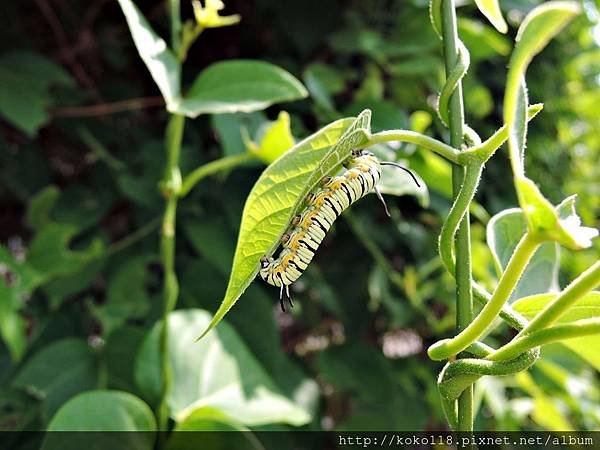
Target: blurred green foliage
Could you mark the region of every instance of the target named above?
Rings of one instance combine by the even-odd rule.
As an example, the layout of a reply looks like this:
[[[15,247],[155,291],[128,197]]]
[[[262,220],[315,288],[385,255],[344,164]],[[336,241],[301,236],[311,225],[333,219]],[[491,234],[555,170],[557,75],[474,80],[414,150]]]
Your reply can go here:
[[[161,315],[157,227],[163,204],[158,186],[165,163],[162,135],[166,117],[155,85],[138,57],[117,2],[3,2],[0,9],[7,25],[0,30],[0,189],[1,213],[0,282],[0,429],[42,429],[68,419],[53,414],[69,400],[84,409],[86,396],[73,396],[92,389],[116,389],[136,395],[155,408],[158,372],[153,369],[152,329]],[[305,276],[294,286],[295,308],[287,315],[277,311],[276,292],[256,281],[226,317],[227,324],[212,337],[224,363],[215,376],[244,393],[244,383],[265,388],[265,405],[239,402],[238,410],[217,399],[178,427],[201,427],[230,415],[243,427],[280,429],[302,424],[304,429],[440,429],[445,427],[435,384],[440,365],[429,360],[424,348],[452,330],[453,284],[437,257],[437,234],[450,206],[450,164],[410,144],[379,149],[394,152],[417,172],[429,188],[428,198],[410,195],[388,200],[393,218],[388,220],[376,200],[367,197],[336,223]],[[183,174],[222,155],[236,155],[251,143],[258,149],[271,145],[265,134],[270,121],[287,121],[287,110],[293,135],[299,139],[335,119],[372,109],[374,130],[406,128],[445,138],[447,133],[434,112],[435,97],[444,79],[438,40],[429,24],[427,1],[228,1],[226,12],[242,15],[238,26],[206,31],[188,54],[182,77],[187,86],[207,64],[232,57],[261,59],[279,65],[301,79],[310,93],[309,99],[268,108],[264,113],[203,116],[187,123],[181,165]],[[600,115],[598,3],[584,0],[584,12],[535,61],[528,72],[529,99],[546,103],[543,112],[529,128],[526,171],[555,204],[569,194],[578,194],[578,210],[587,226],[597,226],[599,204]],[[207,311],[215,311],[225,290],[244,201],[264,166],[253,164],[202,181],[179,206],[176,267],[180,280],[179,309],[171,320],[205,322]],[[596,429],[600,426],[600,393],[597,370],[559,344],[546,347],[541,361],[527,374],[479,381],[476,391],[478,410],[476,429]],[[485,137],[500,125],[507,58],[517,25],[536,0],[500,1],[510,27],[508,37],[500,34],[469,4],[459,9],[459,33],[472,54],[472,67],[464,82],[467,122]],[[479,193],[473,228],[475,275],[484,285],[493,286],[497,275],[494,259],[485,245],[485,223],[493,214],[516,205],[507,158],[499,157],[489,161]],[[563,250],[557,280],[561,286],[598,257],[597,247],[576,254]],[[154,429],[154,421],[137,399],[106,392],[102,401],[116,403],[139,419],[141,429]],[[201,345],[183,333],[173,343],[174,368],[201,357]],[[138,2],[159,33],[166,34],[168,20],[161,3]],[[204,398],[178,378],[170,403],[176,410],[186,408],[185,397]],[[191,3],[182,2],[183,17],[192,17]]]

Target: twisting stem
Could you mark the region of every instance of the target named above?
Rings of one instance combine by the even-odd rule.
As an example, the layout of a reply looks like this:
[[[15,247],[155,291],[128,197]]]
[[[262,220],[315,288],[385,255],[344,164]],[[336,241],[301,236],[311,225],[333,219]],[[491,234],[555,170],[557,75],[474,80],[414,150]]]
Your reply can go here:
[[[522,333],[531,333],[547,327],[553,324],[562,315],[569,309],[571,305],[600,284],[600,261],[597,261],[574,280],[552,301],[536,316],[532,320]]]
[[[461,332],[453,338],[440,341],[431,346],[428,351],[429,356],[435,360],[441,360],[457,354],[465,349],[473,342],[482,336],[490,327],[516,286],[529,261],[541,243],[530,234],[526,233],[518,244],[490,300],[484,307],[476,318]]]
[[[555,321],[561,317],[574,303],[597,286],[600,282],[600,260],[581,274],[540,312],[534,318],[513,340],[491,354],[488,359],[495,361],[509,359],[520,352],[526,350],[535,344],[540,339],[546,339],[549,335],[553,340],[557,334],[552,332],[542,333],[542,331],[550,330]],[[563,331],[568,329],[561,325],[560,328],[554,327],[562,332],[570,333],[570,331]],[[574,322],[568,325],[571,325],[579,322]],[[593,327],[589,329],[598,329]]]
[[[505,361],[515,357],[534,348],[548,343],[566,340],[578,337],[600,334],[600,318],[595,317],[588,319],[584,319],[572,322],[556,325],[533,332],[527,334],[519,335],[506,345],[490,355],[485,359],[492,361]]]
[[[455,274],[456,282],[456,308],[457,330],[464,330],[472,320],[471,262],[470,241],[469,215],[467,210],[460,224],[456,242],[456,270]],[[442,25],[442,36],[445,66],[447,77],[451,74],[459,62],[459,41],[454,0],[444,0],[441,5]],[[461,148],[463,143],[464,125],[464,118],[462,84],[460,80],[456,80],[456,86],[448,101],[448,124],[450,131],[450,145],[455,148]],[[458,420],[457,425],[459,431],[473,431],[473,394],[472,385],[462,393],[458,400]],[[453,170],[453,190],[455,197],[460,190],[464,172],[464,168],[454,165]]]
[[[178,195],[181,188],[181,178],[179,170],[179,158],[185,121],[185,117],[181,115],[172,115],[167,128],[166,137],[167,165],[162,185],[163,193],[166,199],[161,231],[160,253],[164,273],[163,290],[163,311],[160,332],[160,344],[161,376],[162,383],[161,390],[161,399],[157,414],[158,418],[159,430],[166,431],[168,423],[168,411],[167,398],[171,385],[171,374],[168,356],[168,315],[175,307],[178,295],[178,283],[175,271],[175,236],[176,214]]]

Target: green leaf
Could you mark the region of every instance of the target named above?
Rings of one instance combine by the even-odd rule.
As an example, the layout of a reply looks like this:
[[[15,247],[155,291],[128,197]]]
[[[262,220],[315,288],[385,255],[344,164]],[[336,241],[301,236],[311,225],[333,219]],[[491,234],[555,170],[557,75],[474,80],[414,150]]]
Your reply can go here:
[[[166,450],[180,450],[186,448],[218,450],[243,449],[252,450],[264,450],[263,446],[254,434],[246,427],[235,419],[212,407],[202,407],[195,410],[182,422],[177,424],[166,445]],[[208,431],[208,433],[177,433],[181,431]]]
[[[576,302],[558,321],[558,323],[564,323],[573,322],[582,319],[596,318],[600,317],[600,292],[592,291]],[[600,352],[597,351],[600,347],[600,335],[593,335],[561,341],[561,343],[573,351],[593,365],[596,369],[600,371]],[[530,319],[537,315],[549,302],[555,298],[556,294],[542,294],[521,298],[512,305],[515,310]]]
[[[532,420],[547,430],[564,432],[574,430],[573,426],[565,416],[565,415],[557,405],[555,400],[546,394],[537,384],[529,372],[524,371],[516,374],[515,378],[519,387],[526,391],[533,399],[533,406],[531,414]]]
[[[593,238],[598,237],[598,230],[581,226],[581,220],[575,210],[575,195],[567,198],[555,208],[543,195],[533,181],[525,177],[520,177],[515,180],[520,204],[522,205],[529,231],[543,240],[552,240],[569,249],[578,250],[591,247]]]
[[[63,405],[58,411],[48,426],[48,431],[156,431],[156,425],[151,409],[139,398],[126,392],[103,390],[96,390],[80,394]],[[128,433],[132,440],[128,443],[137,445],[124,448],[141,449],[151,449],[155,436],[151,433]],[[52,440],[47,438],[43,449],[56,448],[49,445]],[[87,436],[88,444],[92,444]],[[79,448],[89,448],[88,445]],[[47,437],[51,438],[52,433]]]
[[[51,61],[33,52],[19,51],[11,51],[0,56],[0,114],[4,117],[13,125],[30,136],[34,136],[39,128],[47,122],[49,118],[46,110],[51,103],[50,87],[54,85],[71,86],[73,82],[69,75],[62,68]]]
[[[106,293],[106,302],[99,306],[93,308],[103,326],[103,335],[108,336],[114,330],[121,326],[129,319],[143,319],[150,309],[150,295],[147,289],[148,281],[152,278],[148,268],[149,264],[157,259],[153,255],[141,254],[123,260],[116,268],[109,280]]]
[[[508,27],[503,17],[497,0],[475,0],[476,5],[481,12],[499,32],[504,33],[508,32]]]
[[[219,143],[224,155],[228,156],[242,153],[246,151],[244,140],[242,137],[242,132],[246,133],[250,136],[254,136],[258,130],[267,120],[264,112],[260,111],[249,113],[217,114],[211,115],[211,125],[218,137]]]
[[[335,107],[332,96],[339,93],[344,90],[345,86],[344,78],[332,67],[321,63],[315,63],[309,65],[303,73],[303,79],[306,86],[316,104],[328,110],[334,111]]]
[[[290,127],[290,117],[287,112],[281,111],[278,116],[277,120],[269,123],[259,131],[258,144],[252,142],[247,145],[249,151],[257,156],[261,160],[267,164],[270,164],[293,146],[295,142]]]
[[[147,333],[147,329],[141,326],[134,326],[126,325],[112,332],[106,339],[103,355],[106,366],[108,388],[122,390],[134,393],[138,392],[135,385],[134,378],[134,369],[135,357],[140,346]]]
[[[541,245],[534,254],[511,296],[509,300],[512,301],[528,295],[558,291],[559,247],[555,242],[548,242]],[[499,274],[503,272],[518,243],[527,229],[525,219],[521,210],[517,208],[513,208],[497,213],[487,224],[487,243],[494,257],[497,269]]]
[[[32,394],[43,400],[43,407],[46,417],[51,417],[63,403],[78,393],[94,388],[98,381],[96,356],[93,351],[82,339],[68,338],[47,345],[29,359],[13,380],[13,386],[25,389]]]
[[[27,211],[27,221],[31,227],[37,231],[41,230],[46,225],[51,221],[50,214],[60,196],[60,191],[55,185],[49,185],[37,193],[30,199]]]
[[[93,240],[86,249],[78,251],[74,251],[69,248],[69,244],[76,231],[76,227],[71,225],[59,224],[51,223],[38,233],[32,243],[28,253],[28,262],[35,270],[44,275],[45,280],[55,276],[68,274],[79,270],[84,264],[102,256],[104,253],[104,243],[99,239]]]
[[[523,172],[521,153],[524,147],[520,141],[521,129],[525,129],[527,121],[523,113],[523,103],[526,94],[526,90],[524,78],[527,68],[533,57],[543,49],[552,37],[556,35],[580,10],[579,4],[572,2],[555,1],[545,3],[533,9],[527,16],[520,26],[517,36],[517,43],[510,59],[504,101],[504,121],[507,125],[509,130],[509,152],[515,176],[521,176]]]
[[[204,310],[191,309],[175,311],[169,315],[169,345],[168,352],[172,373],[173,387],[166,397],[171,416],[178,422],[185,421],[197,408],[212,406],[235,418],[246,425],[256,425],[281,422],[298,426],[306,423],[311,419],[307,412],[282,395],[269,375],[254,357],[232,327],[224,323],[200,343],[194,344],[198,329],[207,328],[212,315]],[[135,374],[137,384],[149,397],[158,398],[160,392],[159,323],[147,336],[137,356]]]
[[[370,111],[366,110],[355,119],[341,119],[327,126],[297,144],[266,169],[254,186],[247,199],[244,209],[231,274],[226,292],[220,307],[203,336],[219,322],[239,298],[258,273],[260,258],[273,253],[279,245],[281,237],[288,227],[294,215],[299,211],[308,193],[315,188],[323,177],[336,172],[350,155],[351,150],[366,141],[366,136],[370,131]]]
[[[170,109],[171,112],[179,113],[193,118],[201,114],[248,112],[264,109],[273,104],[305,98],[308,94],[303,85],[294,77],[286,71],[272,64],[256,60],[230,60],[213,64],[201,72],[184,98]]]
[[[139,54],[157,85],[164,99],[168,110],[175,113],[174,104],[178,102],[180,98],[181,70],[180,63],[163,39],[156,34],[141,12],[131,0],[118,0],[127,21],[129,29]]]
[[[511,44],[508,38],[497,32],[492,28],[478,21],[466,18],[458,18],[458,32],[465,45],[469,50],[472,62],[490,58],[497,55],[508,56],[512,48]]]

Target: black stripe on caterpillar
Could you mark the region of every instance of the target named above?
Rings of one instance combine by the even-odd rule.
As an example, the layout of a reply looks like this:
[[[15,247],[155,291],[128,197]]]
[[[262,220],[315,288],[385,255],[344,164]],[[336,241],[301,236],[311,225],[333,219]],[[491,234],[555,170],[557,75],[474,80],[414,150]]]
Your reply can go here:
[[[354,202],[374,190],[384,205],[386,213],[389,217],[387,206],[377,186],[381,176],[381,165],[391,165],[409,172],[418,186],[419,183],[409,170],[393,162],[380,162],[372,153],[364,151],[353,151],[351,156],[344,164],[345,170],[341,175],[334,177],[326,177],[322,180],[320,189],[308,195],[305,209],[292,220],[291,228],[284,234],[281,240],[282,249],[277,258],[262,257],[259,274],[267,283],[280,288],[280,302],[282,310],[285,311],[283,300],[284,288],[289,303],[293,307],[288,287],[299,278],[306,269],[327,232],[339,215]]]

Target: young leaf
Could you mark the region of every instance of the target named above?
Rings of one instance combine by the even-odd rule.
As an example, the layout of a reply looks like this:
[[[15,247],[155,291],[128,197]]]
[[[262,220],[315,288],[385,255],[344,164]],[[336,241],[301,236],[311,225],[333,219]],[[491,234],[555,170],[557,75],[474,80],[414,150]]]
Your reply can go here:
[[[517,43],[510,59],[504,101],[504,120],[509,130],[509,152],[515,176],[523,174],[522,159],[522,152],[524,148],[524,131],[527,123],[526,116],[523,112],[527,105],[526,94],[526,88],[524,79],[527,68],[533,57],[543,49],[552,37],[558,33],[580,10],[579,6],[573,2],[556,1],[545,3],[537,7],[529,13],[521,25],[517,35]]]
[[[600,292],[592,291],[579,300],[559,319],[557,323],[567,323],[576,321],[581,319],[600,318]],[[600,370],[600,335],[588,336],[570,339],[560,342],[586,360],[598,370]],[[556,294],[542,294],[522,298],[513,303],[513,308],[528,319],[531,319],[544,309],[547,304],[556,297]]]
[[[508,27],[503,17],[497,0],[475,0],[476,5],[481,12],[499,32],[504,33],[508,32]]]
[[[171,416],[179,423],[184,422],[199,408],[209,406],[217,408],[246,425],[262,425],[275,422],[287,423],[296,426],[305,424],[311,419],[307,412],[282,394],[271,377],[254,357],[234,328],[225,322],[205,339],[200,346],[190,345],[198,329],[206,328],[212,318],[209,312],[197,309],[178,310],[169,314],[169,347],[167,351],[169,355],[173,386],[166,398]],[[144,393],[150,397],[160,396],[161,378],[159,352],[159,328],[158,323],[148,334],[136,358],[135,378],[137,383]]]
[[[516,178],[516,185],[520,203],[523,207],[529,231],[537,235],[540,239],[556,241],[561,245],[569,249],[578,250],[590,247],[592,243],[592,239],[598,236],[598,230],[581,226],[581,220],[575,211],[574,207],[576,196],[569,196],[555,208],[543,195],[533,181],[525,177]]]
[[[161,37],[156,34],[143,15],[131,0],[118,0],[127,21],[129,29],[139,54],[150,72],[162,95],[169,110],[171,111],[175,102],[180,98],[180,87],[181,69],[180,64],[176,57]]]
[[[272,64],[256,60],[232,60],[215,63],[201,72],[184,98],[169,110],[192,118],[202,114],[245,112],[250,112],[264,109],[275,103],[289,101],[304,98],[308,95],[303,85],[294,77],[286,71]]]
[[[539,249],[535,252],[511,296],[510,301],[529,295],[550,292],[556,292],[558,288],[559,248],[555,242],[548,242],[541,245]],[[527,230],[525,219],[521,210],[517,208],[513,208],[498,213],[490,220],[487,226],[487,243],[493,255],[498,269],[498,273],[502,273],[519,241]]]
[[[281,111],[278,116],[277,120],[273,122],[267,122],[258,132],[258,143],[252,142],[247,143],[248,150],[265,163],[269,164],[273,162],[294,145],[294,138],[291,133],[290,124],[290,117],[287,112]]]
[[[301,207],[307,194],[314,189],[322,178],[337,171],[350,154],[351,150],[365,141],[366,136],[370,131],[370,111],[365,110],[355,119],[347,118],[336,121],[300,142],[273,163],[264,171],[248,196],[244,209],[231,273],[227,289],[222,303],[210,324],[201,337],[218,323],[239,298],[258,273],[260,258],[273,253],[278,246],[282,235],[288,227],[291,220]]]

